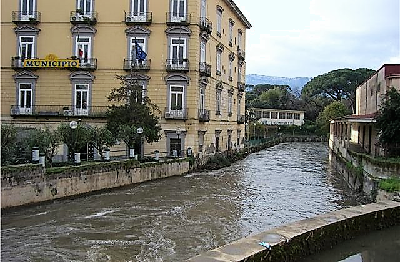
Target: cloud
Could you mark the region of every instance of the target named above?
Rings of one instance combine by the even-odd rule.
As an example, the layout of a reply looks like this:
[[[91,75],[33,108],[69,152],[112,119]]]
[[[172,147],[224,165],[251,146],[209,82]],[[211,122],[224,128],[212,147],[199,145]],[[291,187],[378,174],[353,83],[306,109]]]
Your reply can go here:
[[[257,15],[258,10],[265,10],[260,7],[245,10],[250,13],[256,18],[253,23],[253,28],[248,31],[247,52],[247,73],[253,73],[282,76],[314,76],[325,73],[338,68],[354,68],[365,67],[377,69],[384,63],[399,63],[400,50],[399,5],[397,0],[315,0],[306,1],[302,0],[300,4],[308,6],[308,13],[300,13],[293,17],[281,16],[285,22],[272,24],[267,18],[260,19]],[[292,30],[286,20],[290,21],[293,25]],[[275,21],[276,17],[270,18]],[[260,21],[264,22],[259,26]],[[247,5],[244,1],[242,5]]]

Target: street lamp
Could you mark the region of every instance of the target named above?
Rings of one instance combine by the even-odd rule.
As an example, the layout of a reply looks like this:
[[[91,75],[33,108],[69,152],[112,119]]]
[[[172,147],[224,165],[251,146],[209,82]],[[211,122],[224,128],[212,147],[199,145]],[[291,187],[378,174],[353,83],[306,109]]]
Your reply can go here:
[[[179,126],[176,130],[176,132],[179,142],[179,148],[177,152],[179,157],[181,156],[181,146],[182,148],[181,143],[180,136],[182,132],[181,128]]]
[[[143,149],[142,147],[143,143],[142,145],[142,139],[143,129],[144,128],[140,127],[139,128],[138,127],[136,131],[137,133],[138,135],[139,133],[140,143],[140,159],[142,159],[144,155]]]
[[[76,130],[78,126],[78,123],[75,121],[71,121],[69,125],[72,130],[72,145],[73,145],[71,149],[72,149],[74,158],[74,162],[77,164],[79,164],[81,162],[80,159],[80,153],[76,153],[75,151],[76,145]]]

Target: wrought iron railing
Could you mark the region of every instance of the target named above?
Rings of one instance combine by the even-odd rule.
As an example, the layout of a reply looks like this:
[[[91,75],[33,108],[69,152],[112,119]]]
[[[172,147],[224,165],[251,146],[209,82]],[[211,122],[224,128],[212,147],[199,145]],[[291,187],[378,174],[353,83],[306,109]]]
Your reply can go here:
[[[165,108],[165,112],[164,115],[165,119],[177,119],[186,120],[188,117],[188,108],[177,109]]]
[[[167,25],[189,25],[191,21],[191,15],[186,13],[187,14],[183,14],[174,12],[167,12],[166,15],[166,21]]]
[[[244,124],[245,122],[245,115],[238,115],[237,118],[237,123],[240,124]]]
[[[147,60],[139,61],[136,59],[124,59],[124,70],[150,70],[150,68],[151,60]]]
[[[200,17],[199,22],[199,24],[200,30],[205,31],[209,34],[211,34],[212,30],[212,23],[208,18],[204,17]]]
[[[26,23],[35,24],[40,23],[41,19],[41,13],[37,11],[32,12],[22,11],[13,11],[12,14],[12,21],[15,23]]]
[[[70,22],[73,24],[88,24],[92,25],[97,23],[97,19],[98,15],[97,12],[85,12],[78,10],[74,11],[71,11],[70,16]]]
[[[237,49],[237,55],[240,60],[245,60],[245,51],[243,50],[238,46]]]
[[[147,24],[147,25],[152,23],[152,12],[125,12],[125,22],[127,25],[142,24]]]
[[[48,116],[61,117],[79,116],[96,117],[106,117],[107,109],[108,111],[108,106],[84,106],[80,107],[68,105],[32,105],[28,107],[22,107],[18,105],[11,105],[11,111],[10,116],[43,116],[50,117]]]
[[[202,122],[206,122],[210,121],[210,110],[204,109],[199,109],[198,112],[199,121]]]
[[[199,65],[199,71],[201,76],[205,76],[210,77],[211,75],[211,65],[208,64],[204,62],[200,62]]]
[[[188,59],[167,59],[166,62],[166,70],[169,71],[188,71],[189,69],[189,63]]]

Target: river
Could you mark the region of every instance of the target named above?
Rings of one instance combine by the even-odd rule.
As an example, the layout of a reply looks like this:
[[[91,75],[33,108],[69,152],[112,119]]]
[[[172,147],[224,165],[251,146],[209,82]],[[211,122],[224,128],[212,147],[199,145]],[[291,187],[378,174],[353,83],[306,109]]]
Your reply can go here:
[[[58,200],[51,203],[19,209],[2,214],[1,245],[1,261],[182,261],[199,253],[228,243],[243,237],[269,229],[276,226],[356,204],[356,199],[329,167],[327,146],[322,143],[285,143],[251,155],[227,168],[210,172],[193,173],[183,176],[154,181],[125,188],[68,200]]]

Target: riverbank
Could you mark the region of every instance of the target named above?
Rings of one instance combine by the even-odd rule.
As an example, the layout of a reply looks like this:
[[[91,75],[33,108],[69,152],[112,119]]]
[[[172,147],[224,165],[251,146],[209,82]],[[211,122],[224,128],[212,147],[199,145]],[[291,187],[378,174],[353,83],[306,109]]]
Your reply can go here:
[[[191,262],[244,261],[249,262],[267,261],[271,262],[292,261],[296,261],[307,256],[331,247],[342,241],[356,237],[370,231],[382,229],[400,224],[400,202],[386,201],[360,206],[352,207],[321,215],[292,223],[239,240],[225,246],[212,250],[188,260]]]

